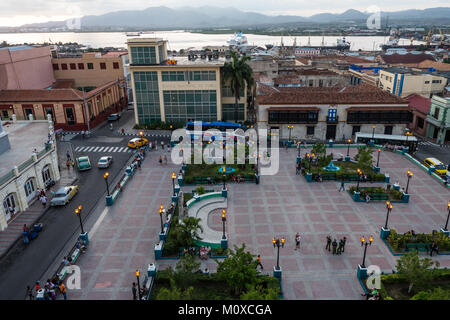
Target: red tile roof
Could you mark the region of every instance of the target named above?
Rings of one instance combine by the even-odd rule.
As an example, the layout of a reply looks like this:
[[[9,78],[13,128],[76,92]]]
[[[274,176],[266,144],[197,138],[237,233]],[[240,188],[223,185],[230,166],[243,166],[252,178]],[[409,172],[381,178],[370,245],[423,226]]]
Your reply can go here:
[[[428,60],[424,60],[417,65],[417,68],[424,69],[433,68],[440,71],[450,71],[450,65],[449,63],[445,63]]]
[[[287,75],[283,74],[284,75],[279,75],[274,79],[274,83],[275,85],[284,84],[301,84],[301,81],[297,75],[293,75],[291,74]]]
[[[296,69],[295,72],[296,74],[301,75],[338,75],[337,73],[327,69],[319,69],[313,68],[311,69]]]
[[[52,89],[63,89],[72,88],[74,84],[74,80],[72,79],[60,79],[55,81],[57,82],[54,84]]]
[[[431,99],[426,98],[416,94],[411,94],[413,95],[410,95],[405,98],[408,102],[410,107],[417,110],[418,111],[427,115],[430,109]]]
[[[435,61],[434,57],[432,55],[426,54],[393,54],[391,55],[380,55],[380,57],[385,63],[390,64],[410,64],[419,63],[425,60],[428,60]]]
[[[36,102],[59,101],[76,101],[83,100],[82,96],[82,92],[74,89],[54,89],[48,90],[44,89],[40,90],[39,89],[35,90],[0,90],[0,102]]]
[[[379,88],[366,84],[362,84],[357,86],[337,87],[286,87],[271,89],[265,88],[263,94],[258,93],[257,98],[258,105],[282,105],[327,104],[354,104],[358,105],[377,104],[401,104],[406,105],[407,101]]]

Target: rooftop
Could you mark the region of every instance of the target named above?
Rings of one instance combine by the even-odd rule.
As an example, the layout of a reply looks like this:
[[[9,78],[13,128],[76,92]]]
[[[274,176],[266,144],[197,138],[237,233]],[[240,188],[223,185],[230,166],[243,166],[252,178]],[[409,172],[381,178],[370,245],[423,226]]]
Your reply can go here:
[[[431,71],[418,69],[401,67],[390,67],[383,70],[381,71],[385,71],[391,73],[405,74],[416,75],[428,75],[439,76],[447,78],[450,78],[450,71]]]
[[[405,99],[409,102],[409,106],[427,115],[430,109],[431,99],[426,98],[416,94],[408,95]]]
[[[384,54],[380,55],[380,57],[385,63],[390,64],[410,64],[419,63],[425,60],[428,60],[435,61],[434,57],[431,55],[421,53],[423,54],[389,54],[391,55]]]
[[[134,43],[141,44],[145,43],[152,44],[158,44],[163,43],[168,41],[161,38],[156,38],[144,37],[140,37],[138,38],[128,38],[127,41],[128,44],[132,44]]]
[[[388,92],[367,84],[362,84],[357,86],[337,87],[339,86],[329,87],[287,87],[271,88],[263,85],[258,89],[262,94],[257,94],[257,102],[261,105],[273,104],[274,105],[290,105],[333,104],[353,104],[357,105],[378,104],[401,104],[406,105],[408,101],[395,96]]]
[[[175,65],[167,65],[168,67],[185,66],[223,66],[228,60],[224,57],[220,57],[217,59],[213,59],[209,60],[207,56],[206,59],[201,59],[199,55],[195,60],[189,60],[187,56],[177,56],[175,57],[170,57],[167,59],[172,60],[174,60],[178,63]],[[162,65],[166,65],[163,61]]]
[[[34,147],[39,152],[46,147],[44,146],[48,139],[48,129],[49,125],[47,121],[36,121],[30,122],[26,121],[13,123],[8,121],[3,121],[2,124],[4,131],[8,133],[11,149],[0,155],[0,177],[12,170],[15,165],[18,166],[30,158],[31,158]]]
[[[4,50],[15,51],[24,50],[33,49],[34,47],[27,45],[19,45],[21,46],[16,46],[4,47],[0,48],[0,50]]]

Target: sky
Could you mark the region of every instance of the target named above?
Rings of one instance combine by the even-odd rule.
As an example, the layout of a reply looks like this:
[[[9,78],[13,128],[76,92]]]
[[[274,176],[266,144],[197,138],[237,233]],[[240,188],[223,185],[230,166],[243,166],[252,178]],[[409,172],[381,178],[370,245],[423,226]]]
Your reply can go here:
[[[372,6],[377,6],[383,11],[396,11],[410,9],[422,9],[436,7],[449,7],[449,0],[399,0],[395,1],[385,0],[372,1],[368,0],[313,0],[214,0],[213,2],[201,0],[116,0],[0,0],[0,26],[18,26],[29,23],[66,20],[66,19],[88,15],[98,15],[113,11],[124,10],[135,10],[158,6],[166,6],[172,8],[187,6],[196,7],[208,5],[213,5],[217,7],[234,7],[244,11],[258,12],[269,15],[290,15],[309,16],[319,13],[341,13],[349,9],[365,11]]]

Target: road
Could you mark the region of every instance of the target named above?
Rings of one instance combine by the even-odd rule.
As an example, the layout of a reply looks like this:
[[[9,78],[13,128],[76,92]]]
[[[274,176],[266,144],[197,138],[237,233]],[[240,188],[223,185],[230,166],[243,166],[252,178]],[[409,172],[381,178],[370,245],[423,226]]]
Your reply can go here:
[[[446,165],[450,164],[450,146],[446,146],[440,147],[439,145],[433,144],[429,142],[424,142],[426,143],[420,142],[419,145],[418,151],[416,152],[415,157],[417,159],[422,163],[423,163],[424,159],[428,157],[434,157],[438,159]]]
[[[113,181],[116,176],[123,173],[125,164],[133,154],[127,147],[127,143],[130,137],[123,137],[109,130],[108,125],[95,131],[89,139],[83,139],[80,135],[76,136],[69,142],[59,143],[59,154],[65,157],[67,149],[71,143],[75,158],[82,155],[89,156],[93,169],[79,173],[79,179],[75,183],[79,185],[79,193],[64,207],[54,207],[49,209],[40,220],[44,225],[44,229],[35,240],[31,241],[29,245],[25,246],[16,245],[0,262],[0,281],[1,285],[0,300],[24,299],[27,285],[31,286],[46,273],[47,269],[53,264],[56,258],[73,235],[80,232],[80,226],[78,218],[74,213],[75,208],[81,204],[83,208],[82,216],[84,221],[91,212],[93,212],[98,202],[103,206],[106,188],[103,176],[105,170],[96,168],[97,160],[104,155],[113,155],[113,163],[109,170],[110,176],[109,181]],[[125,117],[130,117],[130,112],[126,112]],[[68,168],[61,168],[62,171]],[[98,152],[102,150],[108,152]]]

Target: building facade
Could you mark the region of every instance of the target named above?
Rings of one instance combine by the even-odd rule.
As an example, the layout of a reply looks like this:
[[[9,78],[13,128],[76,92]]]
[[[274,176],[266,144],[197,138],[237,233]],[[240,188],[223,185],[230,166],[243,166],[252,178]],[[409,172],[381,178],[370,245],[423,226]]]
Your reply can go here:
[[[156,38],[137,38],[128,40],[128,50],[130,54],[130,67],[136,123],[143,125],[158,121],[173,123],[183,123],[194,120],[203,121],[222,121],[234,120],[235,99],[230,87],[226,85],[222,85],[221,70],[225,62],[225,58],[212,58],[212,55],[201,57],[193,56],[168,58],[167,53],[167,41]],[[238,111],[238,119],[244,121],[247,114],[247,99],[246,90],[242,90]]]
[[[422,137],[426,137],[426,131],[428,123],[427,122],[427,115],[429,114],[431,102],[431,99],[425,98],[419,95],[413,95],[406,97],[413,114],[413,119],[408,128],[416,135]]]
[[[427,116],[426,121],[427,119],[426,137],[440,144],[450,143],[450,97],[440,97],[436,95],[432,97],[431,102],[430,110]]]
[[[326,141],[330,139],[341,141],[353,138],[356,132],[372,132],[372,126],[375,125],[375,133],[401,135],[412,118],[408,102],[367,84],[358,86],[340,87],[321,87],[271,88],[267,86],[262,90],[258,90],[257,102],[258,118],[258,129],[267,129],[269,133],[275,129],[279,130],[280,139],[299,139],[303,141]],[[288,125],[293,125],[292,129],[288,129]]]

